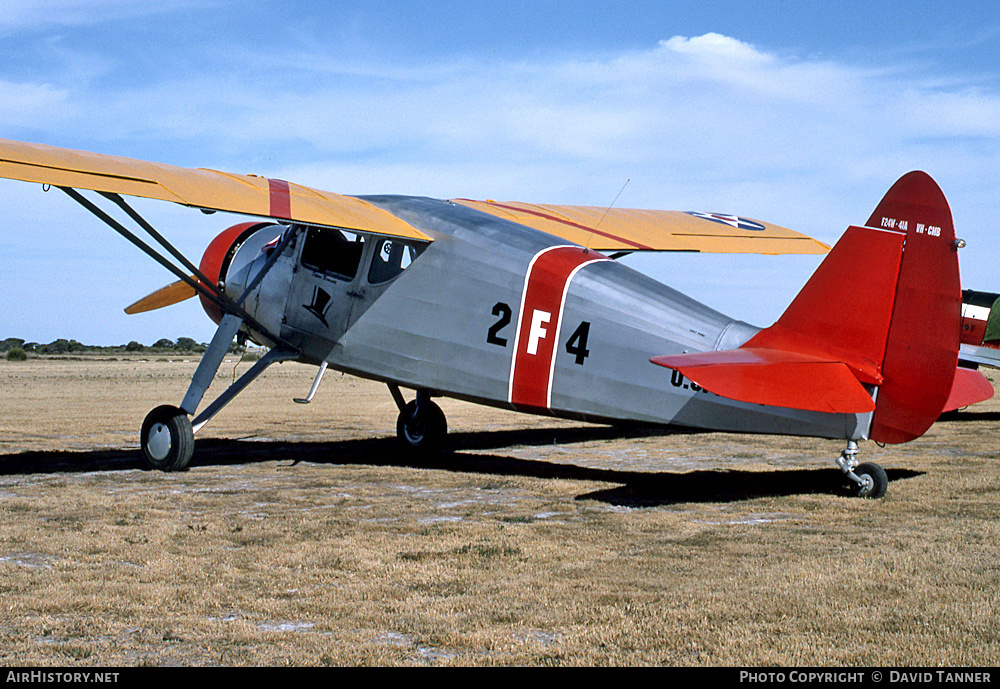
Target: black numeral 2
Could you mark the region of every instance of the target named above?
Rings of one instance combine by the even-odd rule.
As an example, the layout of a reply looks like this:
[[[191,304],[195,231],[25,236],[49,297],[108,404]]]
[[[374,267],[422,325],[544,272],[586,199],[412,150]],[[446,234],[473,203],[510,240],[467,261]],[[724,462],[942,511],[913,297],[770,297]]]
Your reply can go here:
[[[505,303],[497,302],[493,307],[492,314],[500,318],[488,329],[487,343],[505,347],[508,341],[507,338],[499,336],[499,332],[510,323],[512,314],[510,306]]]

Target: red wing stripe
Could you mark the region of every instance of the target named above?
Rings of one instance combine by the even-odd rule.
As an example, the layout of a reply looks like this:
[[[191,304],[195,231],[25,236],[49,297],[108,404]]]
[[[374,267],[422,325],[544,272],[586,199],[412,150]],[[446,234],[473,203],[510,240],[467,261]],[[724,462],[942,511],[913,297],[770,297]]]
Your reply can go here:
[[[555,359],[566,294],[571,280],[583,265],[609,259],[601,254],[575,246],[554,246],[541,251],[532,259],[527,272],[516,332],[509,385],[509,401],[514,405],[544,409],[550,407],[551,391]]]
[[[624,237],[619,236],[586,226],[555,215],[523,207],[509,205],[490,201],[487,205],[512,211],[516,213],[522,213],[536,216],[551,221],[556,222],[595,234],[610,239],[614,240],[641,250],[652,250],[652,247],[634,241]]]
[[[270,198],[270,216],[283,219],[291,219],[291,204],[289,186],[288,182],[282,180],[272,179],[268,179]]]

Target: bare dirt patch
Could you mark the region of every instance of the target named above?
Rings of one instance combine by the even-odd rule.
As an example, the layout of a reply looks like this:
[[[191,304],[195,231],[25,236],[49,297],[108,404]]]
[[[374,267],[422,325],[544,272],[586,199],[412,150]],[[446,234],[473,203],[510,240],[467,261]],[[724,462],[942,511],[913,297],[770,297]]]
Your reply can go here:
[[[275,367],[201,431],[191,470],[174,475],[142,470],[138,457],[138,429],[149,408],[181,400],[197,360],[171,359],[0,361],[0,663],[37,665],[546,665],[997,665],[1000,660],[1000,541],[996,439],[1000,404],[992,401],[935,425],[924,438],[904,446],[862,445],[863,459],[883,464],[890,478],[889,495],[878,502],[841,497],[833,461],[843,444],[805,439],[611,429],[513,414],[444,400],[455,451],[432,460],[416,460],[394,444],[395,407],[384,386],[330,373],[311,406],[291,402],[306,393],[315,370],[290,363]],[[219,373],[220,389],[232,375],[232,364]]]

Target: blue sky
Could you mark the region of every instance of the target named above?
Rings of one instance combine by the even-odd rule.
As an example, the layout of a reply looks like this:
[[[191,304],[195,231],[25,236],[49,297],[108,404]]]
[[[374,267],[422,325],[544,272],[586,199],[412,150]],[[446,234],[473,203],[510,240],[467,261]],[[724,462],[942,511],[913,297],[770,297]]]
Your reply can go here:
[[[1000,204],[1000,12],[993,3],[657,2],[263,2],[188,0],[125,3],[120,0],[8,0],[0,17],[0,136],[180,165],[261,174],[347,194],[396,193],[596,205],[608,205],[629,179],[617,206],[737,213],[785,225],[832,244],[849,224],[863,222],[892,182],[910,169],[924,169],[936,178],[951,203],[959,235],[969,243],[961,255],[965,286],[1000,292],[995,260],[1000,244],[992,220]],[[100,345],[186,336],[208,341],[213,327],[194,301],[150,314],[125,317],[122,307],[173,279],[66,198],[33,185],[0,180],[1,334],[45,343],[62,336]],[[625,261],[735,317],[764,326],[773,321],[819,262],[814,257],[652,255]],[[230,219],[157,203],[136,205],[194,259]]]

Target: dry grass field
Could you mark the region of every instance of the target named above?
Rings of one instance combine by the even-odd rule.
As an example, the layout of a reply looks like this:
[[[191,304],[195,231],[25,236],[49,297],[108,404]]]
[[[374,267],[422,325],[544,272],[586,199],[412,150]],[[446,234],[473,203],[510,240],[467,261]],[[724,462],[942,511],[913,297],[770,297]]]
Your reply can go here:
[[[0,361],[0,662],[7,665],[109,666],[214,665],[952,665],[1000,665],[1000,477],[997,464],[1000,403],[992,401],[935,425],[924,438],[904,446],[862,445],[862,459],[883,464],[891,478],[888,496],[877,502],[841,497],[835,459],[843,443],[789,438],[619,430],[524,416],[444,400],[455,452],[420,462],[394,445],[395,406],[384,386],[331,373],[308,407],[291,402],[307,392],[314,370],[291,363],[275,367],[201,431],[191,470],[173,475],[143,470],[138,457],[138,429],[146,412],[158,403],[179,403],[197,361],[169,359]],[[232,363],[220,372],[219,388],[233,372]]]

